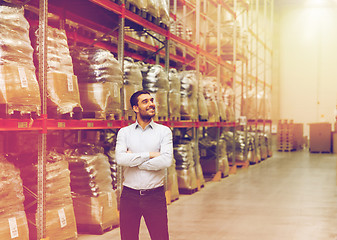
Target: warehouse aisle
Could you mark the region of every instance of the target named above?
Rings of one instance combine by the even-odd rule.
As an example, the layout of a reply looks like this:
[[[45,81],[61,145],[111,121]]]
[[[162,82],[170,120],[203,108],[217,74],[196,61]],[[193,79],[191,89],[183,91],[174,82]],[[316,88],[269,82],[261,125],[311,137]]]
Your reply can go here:
[[[275,152],[273,157],[247,169],[240,169],[237,173],[216,183],[209,183],[200,191],[192,195],[184,195],[177,201],[168,206],[170,236],[172,240],[265,240],[337,240],[337,196],[336,173],[336,155],[330,154],[310,154],[305,150],[301,152]],[[112,240],[119,239],[119,228],[100,236],[86,235],[80,235],[79,240]],[[146,229],[143,225],[141,229],[140,240],[150,239]]]

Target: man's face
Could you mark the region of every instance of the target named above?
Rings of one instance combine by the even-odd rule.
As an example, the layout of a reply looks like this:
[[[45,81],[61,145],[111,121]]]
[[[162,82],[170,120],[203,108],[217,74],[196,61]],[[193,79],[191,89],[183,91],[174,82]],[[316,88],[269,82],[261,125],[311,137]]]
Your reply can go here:
[[[133,110],[143,119],[146,120],[150,119],[155,116],[155,108],[154,99],[151,95],[147,94],[142,94],[138,96],[138,104],[137,106],[133,106]]]

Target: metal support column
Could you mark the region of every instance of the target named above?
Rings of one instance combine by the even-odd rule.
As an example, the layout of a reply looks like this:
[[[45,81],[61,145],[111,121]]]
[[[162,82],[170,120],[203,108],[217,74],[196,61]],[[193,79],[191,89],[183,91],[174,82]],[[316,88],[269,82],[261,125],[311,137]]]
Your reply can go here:
[[[124,32],[125,22],[125,1],[121,0],[122,8],[122,14],[119,18],[118,38],[118,61],[120,65],[122,71],[124,74],[124,38],[125,30]],[[122,190],[122,186],[123,182],[122,183],[123,175],[123,169],[121,166],[117,166],[117,195],[118,193],[120,198],[120,195]],[[124,109],[124,85],[121,90],[121,109]]]
[[[233,41],[233,68],[232,79],[233,77],[232,84],[232,88],[234,93],[233,98],[233,106],[234,122],[236,122],[236,61],[237,55],[236,57],[237,52],[237,48],[236,50],[237,44],[237,33],[236,35],[237,29],[237,0],[234,0],[234,14]],[[232,165],[235,166],[236,164],[236,141],[235,143],[236,135],[236,126],[234,126],[233,129],[233,144],[232,146],[233,150]]]
[[[47,96],[46,92],[47,76],[47,46],[46,46],[48,19],[48,0],[40,0],[39,3],[39,75],[39,79],[41,95],[42,100],[41,103],[41,114],[43,122],[43,130],[39,136],[38,145],[38,164],[37,187],[38,185],[37,214],[36,222],[37,230],[37,235],[38,239],[42,239],[46,237],[46,213],[45,209],[46,203],[46,147],[47,130],[46,128],[47,114]]]

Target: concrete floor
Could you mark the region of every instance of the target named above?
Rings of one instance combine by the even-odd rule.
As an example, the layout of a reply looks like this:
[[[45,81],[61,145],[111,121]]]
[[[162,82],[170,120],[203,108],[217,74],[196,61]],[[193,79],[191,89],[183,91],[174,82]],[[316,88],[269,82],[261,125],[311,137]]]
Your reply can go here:
[[[280,152],[274,151],[274,156],[254,166],[250,166],[246,169],[239,169],[237,173],[217,182],[208,182],[202,190],[192,195],[181,195],[180,199],[168,206],[170,239],[175,240],[280,240],[337,240],[337,196],[336,173],[336,154],[311,154],[306,150],[296,152]],[[78,240],[95,240],[120,239],[118,228],[99,236],[87,235],[80,235]],[[150,240],[144,222],[141,226],[140,240]]]

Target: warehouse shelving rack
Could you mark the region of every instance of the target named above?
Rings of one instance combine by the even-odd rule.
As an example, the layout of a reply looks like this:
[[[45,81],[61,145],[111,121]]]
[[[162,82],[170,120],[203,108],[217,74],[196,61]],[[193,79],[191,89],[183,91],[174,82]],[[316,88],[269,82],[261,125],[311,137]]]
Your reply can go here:
[[[100,36],[109,36],[116,41],[98,41],[91,36],[82,35],[67,29],[67,37],[72,40],[106,49],[118,54],[118,61],[123,67],[124,43],[133,44],[147,51],[154,52],[163,59],[167,70],[171,60],[183,69],[191,68],[201,72],[206,76],[216,72],[218,86],[220,86],[221,74],[221,68],[225,68],[232,73],[233,90],[239,85],[242,99],[244,86],[249,84],[249,76],[255,76],[256,82],[260,81],[257,76],[259,71],[247,73],[249,59],[237,52],[236,28],[238,13],[237,7],[239,3],[243,11],[242,16],[251,11],[252,4],[248,4],[243,0],[234,0],[232,6],[223,0],[216,0],[205,1],[197,0],[195,4],[187,0],[175,0],[173,9],[180,5],[183,9],[183,15],[195,14],[197,28],[195,42],[190,42],[173,34],[165,27],[161,27],[126,9],[124,3],[107,0],[93,0],[81,1],[82,4],[92,4],[112,13],[114,17],[113,27],[111,27],[68,10],[64,8],[65,1],[40,0],[24,1],[13,1],[19,3],[25,3],[28,10],[37,11],[39,16],[40,37],[42,46],[39,57],[40,61],[39,71],[40,75],[39,81],[41,85],[42,109],[42,116],[37,119],[0,119],[0,131],[36,131],[40,132],[39,143],[38,176],[38,201],[37,226],[39,239],[43,239],[45,235],[45,193],[46,141],[47,131],[52,130],[91,130],[118,129],[129,124],[128,120],[104,120],[86,119],[78,120],[48,119],[46,112],[46,45],[46,27],[48,23],[48,12],[58,16],[63,29],[66,25],[83,27],[84,31],[94,31]],[[157,33],[165,38],[163,50],[127,36],[124,32],[125,22],[143,27]],[[221,11],[226,11],[231,17],[234,23],[233,42],[232,54],[222,54],[220,40]],[[190,128],[195,130],[200,127],[217,127],[219,131],[232,129],[235,134],[235,130],[239,125],[235,122],[211,122],[189,121],[161,121],[161,123],[172,128]],[[200,29],[201,22],[210,24],[216,31],[218,38],[216,54],[208,52],[201,44],[201,37],[206,35]],[[211,21],[205,12],[207,2],[214,5],[217,12],[216,23]],[[183,49],[183,56],[169,54],[170,41]],[[255,40],[256,45],[261,45],[268,49],[256,32],[249,28],[251,38]],[[133,52],[126,52],[126,55],[138,60],[143,60],[143,56]],[[260,51],[256,51],[256,69],[260,64],[258,55]],[[235,172],[236,168],[235,157],[230,171]],[[255,120],[247,123],[257,125],[262,122]],[[240,102],[241,98],[236,98],[235,105]],[[177,18],[176,14],[173,10],[172,17]],[[237,64],[238,60],[242,62],[238,68]],[[236,107],[235,116],[239,112]],[[157,56],[156,61],[160,61]],[[119,26],[118,30],[114,27]],[[240,68],[240,74],[237,73]]]
[[[274,4],[274,0],[251,0],[250,9],[248,12],[248,38],[249,36],[248,45],[248,67],[246,91],[246,98],[248,95],[248,90],[254,90],[255,94],[255,103],[253,107],[256,109],[255,116],[248,118],[248,131],[255,132],[255,139],[257,147],[259,143],[258,133],[271,133],[272,123],[268,114],[268,110],[267,108],[270,104],[268,97],[270,94],[272,88],[271,83],[272,59],[273,52],[272,49],[272,39],[273,27],[272,23],[273,19]],[[264,94],[261,96],[261,91]]]

